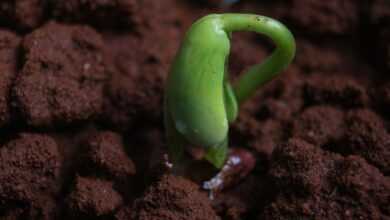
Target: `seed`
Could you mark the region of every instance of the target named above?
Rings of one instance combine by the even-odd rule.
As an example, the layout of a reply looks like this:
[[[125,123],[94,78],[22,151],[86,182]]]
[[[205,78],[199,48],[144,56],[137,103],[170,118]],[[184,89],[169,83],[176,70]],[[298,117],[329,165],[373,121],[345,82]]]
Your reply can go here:
[[[208,181],[203,183],[203,188],[210,191],[210,198],[213,199],[216,194],[239,183],[243,179],[252,171],[256,164],[256,160],[253,154],[249,151],[243,148],[232,148],[229,152],[228,157],[224,165],[220,171],[217,175]]]

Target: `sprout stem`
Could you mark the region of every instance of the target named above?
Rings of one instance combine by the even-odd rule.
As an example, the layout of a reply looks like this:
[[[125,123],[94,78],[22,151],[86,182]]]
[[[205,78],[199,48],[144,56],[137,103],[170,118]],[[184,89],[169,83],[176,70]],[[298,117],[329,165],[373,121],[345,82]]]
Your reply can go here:
[[[290,31],[281,23],[273,19],[266,17],[257,15],[245,14],[224,14],[220,17],[224,22],[224,29],[230,33],[234,31],[253,31],[257,33],[263,34],[270,38],[275,43],[276,48],[272,54],[263,62],[252,67],[245,73],[243,75],[234,86],[234,91],[237,101],[241,104],[253,95],[258,88],[275,77],[278,74],[284,70],[290,64],[294,57],[296,48],[294,38]]]

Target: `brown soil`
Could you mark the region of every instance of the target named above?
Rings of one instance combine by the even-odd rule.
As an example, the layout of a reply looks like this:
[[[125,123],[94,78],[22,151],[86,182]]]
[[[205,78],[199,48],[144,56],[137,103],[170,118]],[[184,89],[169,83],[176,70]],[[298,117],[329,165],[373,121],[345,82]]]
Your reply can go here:
[[[386,0],[351,0],[315,1],[308,0],[270,1],[243,0],[232,6],[218,7],[218,0],[164,0],[73,0],[69,1],[51,0],[4,0],[0,5],[0,219],[11,220],[39,219],[144,220],[158,219],[183,220],[226,219],[390,219],[390,31],[390,3]],[[165,81],[173,58],[183,36],[191,23],[203,15],[223,11],[249,12],[267,15],[280,19],[290,27],[297,40],[297,56],[293,64],[277,79],[260,90],[258,95],[242,106],[238,121],[231,127],[230,146],[247,148],[258,159],[255,168],[245,179],[209,200],[207,192],[200,189],[200,178],[209,177],[216,172],[208,165],[198,161],[191,165],[191,172],[183,177],[167,174],[161,163],[166,148],[162,115],[162,100]],[[232,52],[229,63],[231,75],[234,80],[247,67],[266,57],[273,48],[269,41],[256,35],[239,33],[234,35]]]

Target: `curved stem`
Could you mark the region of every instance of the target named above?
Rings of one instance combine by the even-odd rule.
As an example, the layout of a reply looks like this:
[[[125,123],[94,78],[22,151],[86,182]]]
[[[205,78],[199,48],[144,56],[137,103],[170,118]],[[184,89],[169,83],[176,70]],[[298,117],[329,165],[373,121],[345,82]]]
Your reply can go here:
[[[259,87],[272,79],[289,65],[293,59],[295,54],[295,41],[293,36],[289,30],[281,23],[271,18],[257,15],[247,14],[222,14],[221,18],[224,24],[224,30],[229,33],[236,31],[253,31],[267,36],[275,43],[276,47],[274,51],[265,61],[250,68],[238,81],[234,88],[235,95],[237,99],[238,103],[242,103],[255,93],[255,92]]]

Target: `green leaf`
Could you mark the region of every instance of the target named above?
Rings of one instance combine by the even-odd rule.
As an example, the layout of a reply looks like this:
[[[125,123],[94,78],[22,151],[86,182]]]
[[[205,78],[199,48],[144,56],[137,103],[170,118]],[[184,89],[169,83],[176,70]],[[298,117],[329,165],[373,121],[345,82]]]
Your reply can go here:
[[[238,115],[238,106],[237,102],[233,89],[230,84],[229,82],[225,82],[224,89],[224,101],[226,112],[227,118],[229,122],[229,123],[233,123],[236,119]]]
[[[216,146],[209,148],[207,151],[205,158],[207,160],[211,163],[218,169],[222,168],[222,167],[224,164],[227,156],[228,150],[228,139],[226,138],[222,143]]]

